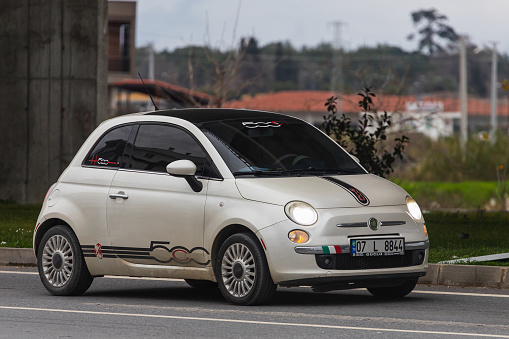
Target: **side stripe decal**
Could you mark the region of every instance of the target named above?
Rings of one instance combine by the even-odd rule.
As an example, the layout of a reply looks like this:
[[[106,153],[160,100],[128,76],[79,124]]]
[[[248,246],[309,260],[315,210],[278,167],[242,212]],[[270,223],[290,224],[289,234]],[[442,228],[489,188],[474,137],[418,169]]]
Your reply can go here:
[[[193,262],[199,265],[205,266],[210,263],[210,259],[204,262],[200,262],[188,256],[195,251],[202,251],[208,255],[210,254],[204,247],[195,247],[191,249],[181,246],[175,246],[171,248],[166,247],[171,243],[168,242],[152,241],[149,248],[124,247],[114,246],[99,246],[101,251],[101,256],[99,257],[95,250],[99,244],[95,245],[82,245],[81,247],[84,257],[88,257],[111,258],[134,259],[154,260],[160,263],[169,263],[174,261],[184,265]],[[156,249],[167,251],[170,257],[169,259],[162,259],[153,253]]]

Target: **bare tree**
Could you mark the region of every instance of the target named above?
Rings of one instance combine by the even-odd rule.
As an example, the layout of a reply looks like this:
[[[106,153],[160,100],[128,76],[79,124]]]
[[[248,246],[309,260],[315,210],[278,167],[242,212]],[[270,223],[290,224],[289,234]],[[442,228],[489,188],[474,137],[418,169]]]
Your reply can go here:
[[[230,44],[223,53],[220,47],[214,47],[210,35],[208,20],[208,15],[206,19],[205,48],[203,49],[208,65],[207,67],[202,67],[201,71],[207,72],[211,73],[212,82],[206,85],[204,89],[211,97],[208,107],[223,107],[226,101],[234,97],[237,97],[247,88],[254,85],[264,78],[265,72],[258,72],[256,75],[248,77],[242,77],[240,73],[249,61],[246,58],[248,42],[257,41],[252,37],[248,37],[242,40],[239,48],[236,48],[237,42],[236,33],[238,25],[241,6],[241,1],[239,1]],[[187,65],[189,77],[190,95],[195,91],[195,83],[194,79],[196,66],[193,62],[192,48],[189,52]],[[201,106],[194,98],[190,98],[196,106]],[[219,41],[224,41],[222,37]]]

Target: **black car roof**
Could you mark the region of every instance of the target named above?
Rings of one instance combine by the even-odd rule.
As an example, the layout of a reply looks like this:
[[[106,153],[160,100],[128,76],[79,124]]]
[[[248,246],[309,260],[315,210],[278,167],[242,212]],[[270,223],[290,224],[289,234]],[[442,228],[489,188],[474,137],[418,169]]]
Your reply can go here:
[[[236,109],[218,108],[193,108],[191,109],[180,109],[160,110],[144,114],[147,115],[155,115],[179,118],[190,122],[194,124],[224,120],[239,119],[237,118],[248,119],[270,119],[270,120],[286,118],[293,118],[286,115],[262,111]]]

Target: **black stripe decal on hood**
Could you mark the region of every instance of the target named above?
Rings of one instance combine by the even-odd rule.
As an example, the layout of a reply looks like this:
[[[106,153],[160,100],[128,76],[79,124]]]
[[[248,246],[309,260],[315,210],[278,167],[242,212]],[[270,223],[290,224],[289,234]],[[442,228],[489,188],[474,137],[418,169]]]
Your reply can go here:
[[[321,177],[324,179],[344,189],[348,192],[355,198],[358,203],[364,206],[366,206],[370,204],[370,202],[366,195],[361,192],[361,191],[347,183],[332,177]]]

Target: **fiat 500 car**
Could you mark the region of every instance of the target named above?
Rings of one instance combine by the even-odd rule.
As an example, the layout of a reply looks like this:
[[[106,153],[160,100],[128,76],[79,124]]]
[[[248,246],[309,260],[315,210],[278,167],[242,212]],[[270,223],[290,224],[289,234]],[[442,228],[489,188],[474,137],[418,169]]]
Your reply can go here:
[[[368,173],[359,163],[335,142],[315,127],[299,119],[274,113],[227,109],[184,109],[132,114],[105,121],[90,135],[69,165],[46,195],[34,232],[34,247],[41,281],[53,295],[77,295],[86,292],[95,277],[107,275],[185,279],[188,284],[197,288],[217,287],[230,303],[245,305],[269,302],[278,286],[310,286],[316,291],[363,288],[379,297],[402,297],[411,292],[420,277],[426,274],[429,243],[422,213],[417,204],[403,189],[384,179]]]

